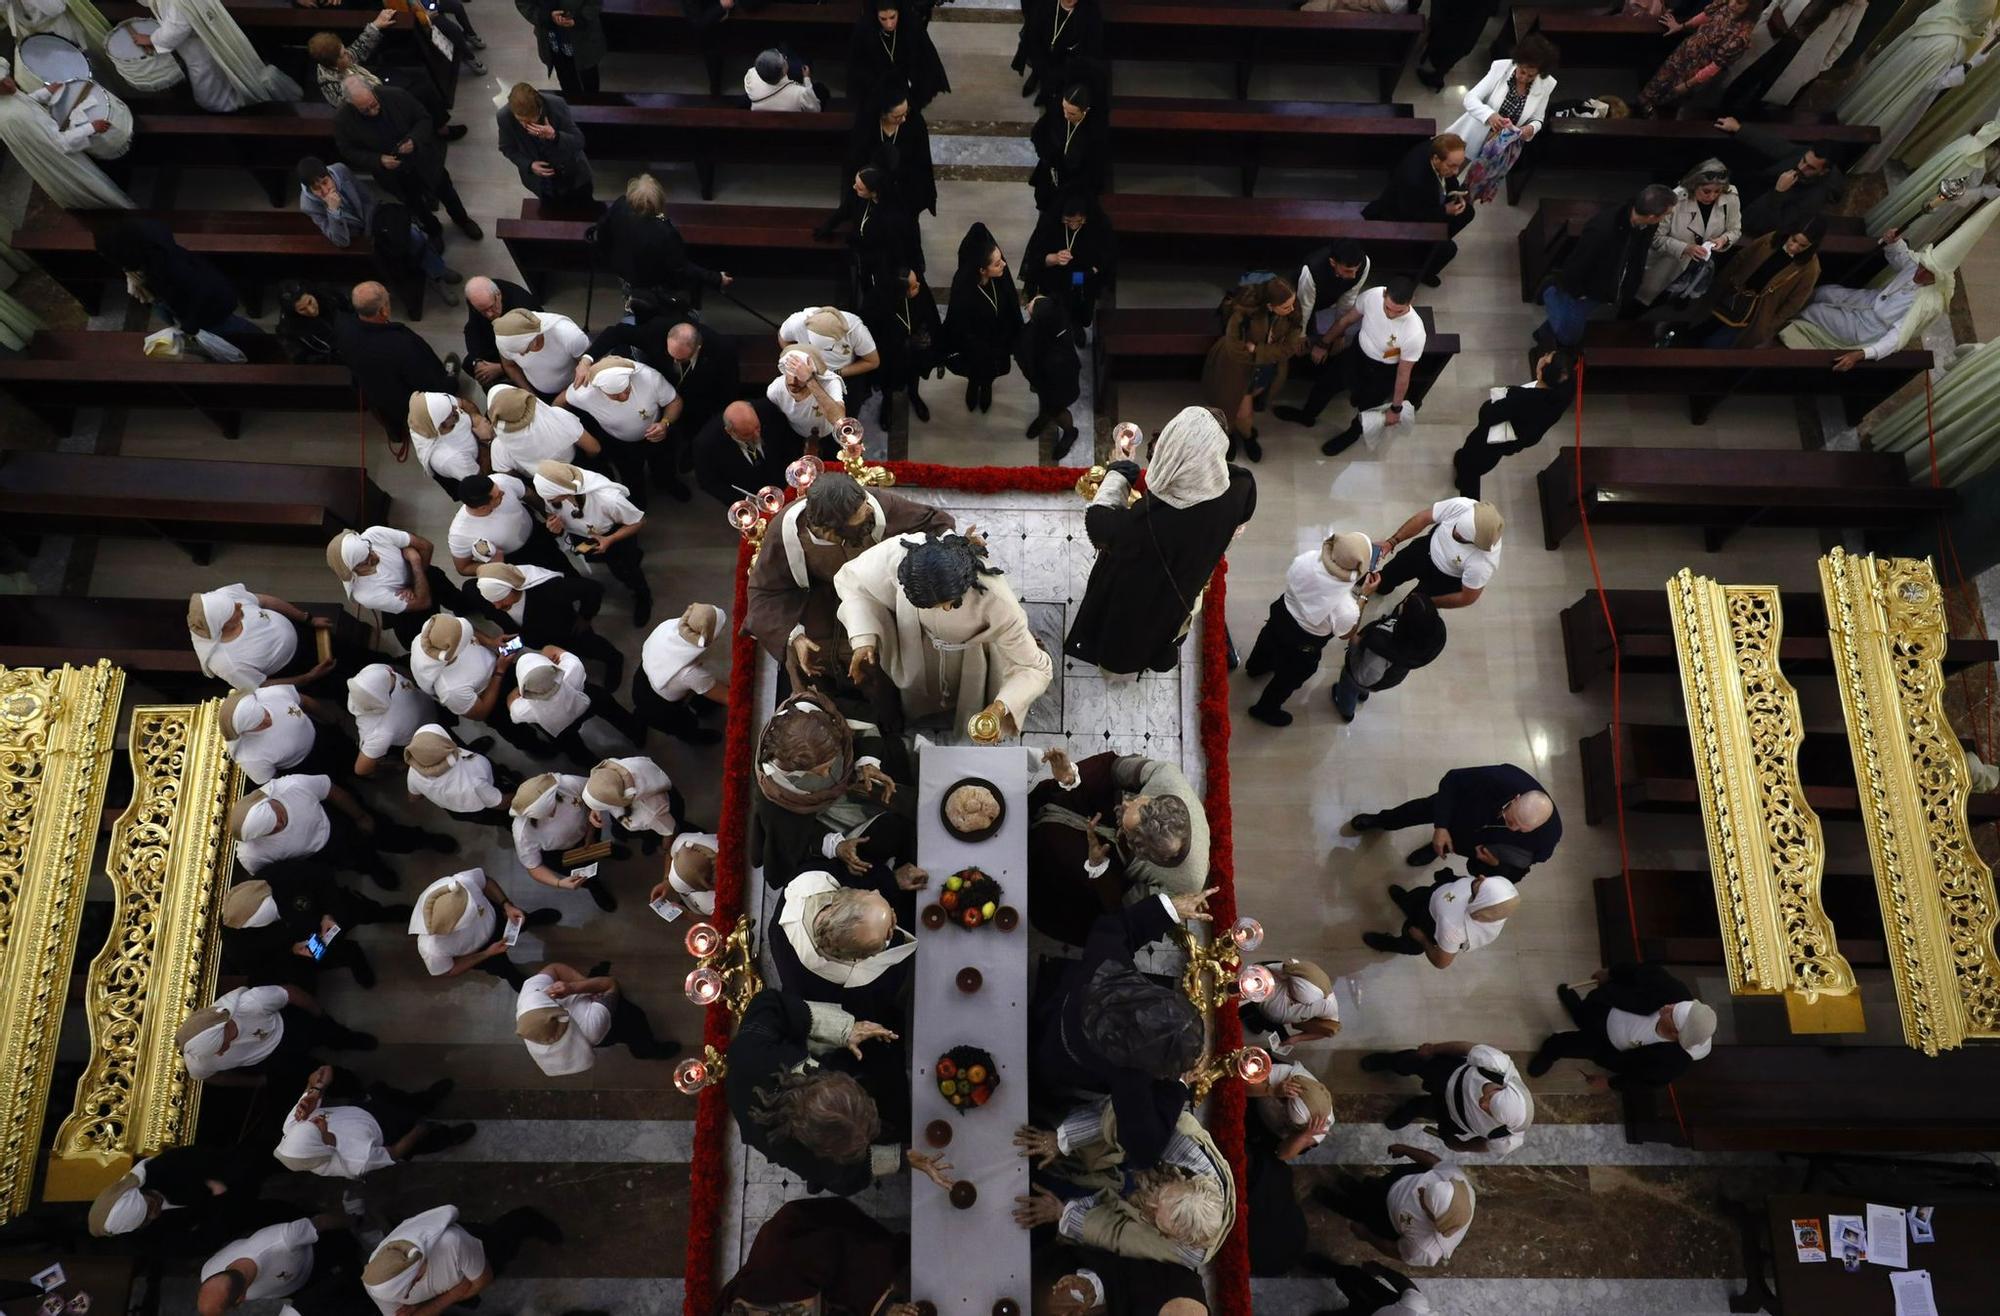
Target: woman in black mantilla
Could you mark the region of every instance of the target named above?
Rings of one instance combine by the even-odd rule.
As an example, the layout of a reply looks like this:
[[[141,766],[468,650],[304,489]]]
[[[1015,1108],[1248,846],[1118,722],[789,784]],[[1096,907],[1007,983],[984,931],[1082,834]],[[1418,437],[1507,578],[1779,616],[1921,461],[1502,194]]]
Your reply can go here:
[[[863,0],[851,42],[848,68],[849,96],[858,106],[872,103],[876,89],[893,76],[900,76],[908,86],[912,108],[920,112],[939,95],[952,90],[943,64],[924,24],[916,16],[907,0]]]
[[[1206,584],[1239,526],[1249,521],[1257,503],[1254,479],[1247,470],[1226,463],[1227,431],[1214,408],[1189,406],[1166,425],[1152,443],[1145,496],[1128,508],[1127,494],[1138,483],[1139,467],[1130,454],[1117,454],[1086,514],[1086,529],[1099,554],[1063,648],[1066,654],[1117,675],[1171,670]]]
[[[949,370],[967,379],[966,402],[968,410],[990,411],[993,380],[1010,373],[1013,348],[1022,328],[1019,293],[1002,251],[984,223],[974,223],[961,242],[944,326]]]
[[[880,351],[879,385],[885,395],[899,388],[907,397],[912,413],[920,421],[929,422],[930,410],[920,395],[920,381],[938,365],[945,349],[943,327],[935,295],[921,275],[905,265],[879,284],[873,298],[863,306],[862,315]]]
[[[1096,0],[1024,0],[1022,29],[1019,44],[1011,66],[1015,72],[1028,71],[1022,94],[1036,97],[1037,103],[1046,104],[1071,80],[1069,65],[1073,58],[1099,59],[1103,54],[1102,16]]]
[[[871,164],[886,170],[892,177],[895,194],[912,215],[925,211],[937,215],[937,194],[929,132],[923,115],[911,106],[908,84],[894,76],[877,88],[871,102],[865,108],[873,113],[857,113],[848,151],[849,174]]]
[[[1075,327],[1085,329],[1092,324],[1098,299],[1115,280],[1116,251],[1115,235],[1093,199],[1079,192],[1066,195],[1059,206],[1043,210],[1024,253],[1022,283],[1035,293],[1062,301]]]
[[[907,265],[921,273],[925,269],[921,240],[915,215],[898,196],[892,174],[883,166],[871,164],[854,171],[841,207],[815,231],[815,236],[827,240],[843,222],[853,222],[847,239],[853,261],[852,286],[841,300],[846,305],[864,305],[896,268]]]
[[[1052,456],[1059,463],[1080,435],[1069,410],[1080,395],[1081,366],[1077,348],[1077,339],[1061,301],[1043,296],[1031,302],[1026,327],[1019,340],[1016,353],[1023,375],[1037,397],[1037,412],[1027,426],[1026,437],[1033,439],[1052,426],[1058,429],[1052,444]]]

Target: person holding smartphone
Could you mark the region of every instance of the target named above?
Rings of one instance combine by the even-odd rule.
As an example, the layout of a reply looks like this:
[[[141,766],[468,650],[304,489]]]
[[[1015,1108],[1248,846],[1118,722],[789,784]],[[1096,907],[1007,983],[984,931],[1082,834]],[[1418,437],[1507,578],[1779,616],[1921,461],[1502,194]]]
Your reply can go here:
[[[1381,579],[1372,568],[1378,556],[1367,536],[1359,531],[1331,534],[1320,544],[1295,557],[1287,570],[1285,590],[1269,609],[1269,615],[1244,666],[1245,675],[1253,679],[1269,674],[1270,679],[1261,697],[1248,709],[1250,716],[1275,727],[1287,726],[1295,719],[1282,706],[1318,669],[1324,649],[1336,635],[1345,642],[1360,628],[1362,609]]]
[[[411,906],[380,903],[338,882],[333,867],[316,857],[297,857],[269,863],[254,877],[236,881],[224,898],[221,941],[224,971],[258,982],[281,982],[310,988],[323,970],[350,969],[358,987],[373,987],[377,976],[359,942],[347,934],[362,925],[407,922]]]
[[[1385,190],[1362,210],[1364,219],[1410,223],[1441,223],[1447,226],[1448,238],[1434,246],[1417,276],[1428,287],[1441,286],[1440,272],[1459,252],[1454,238],[1475,216],[1468,188],[1461,178],[1466,164],[1465,139],[1449,131],[1413,147],[1394,168]]]
[[[436,880],[419,896],[410,916],[408,931],[417,938],[418,951],[428,973],[435,977],[454,977],[476,969],[504,979],[517,991],[528,976],[509,959],[508,926],[535,927],[557,923],[561,914],[551,907],[526,912],[509,900],[506,892],[480,868],[471,868]]]

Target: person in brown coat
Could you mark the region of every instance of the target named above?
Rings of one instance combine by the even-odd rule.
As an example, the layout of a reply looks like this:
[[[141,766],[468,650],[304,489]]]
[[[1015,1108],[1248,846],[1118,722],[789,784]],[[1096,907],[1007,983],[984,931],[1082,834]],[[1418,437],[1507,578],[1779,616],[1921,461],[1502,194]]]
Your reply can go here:
[[[1690,319],[1662,330],[1662,344],[1692,348],[1757,348],[1772,345],[1780,328],[1797,315],[1810,300],[1820,276],[1818,250],[1826,229],[1825,219],[1816,216],[1790,235],[1767,233],[1746,244],[1720,272],[1713,288],[1694,308]]]
[[[1291,358],[1305,349],[1305,323],[1294,288],[1283,279],[1275,278],[1259,284],[1244,284],[1225,301],[1225,330],[1208,352],[1202,375],[1203,398],[1223,413],[1229,424],[1228,459],[1233,460],[1240,443],[1252,462],[1261,461],[1261,449],[1252,418],[1258,402],[1285,384]]]

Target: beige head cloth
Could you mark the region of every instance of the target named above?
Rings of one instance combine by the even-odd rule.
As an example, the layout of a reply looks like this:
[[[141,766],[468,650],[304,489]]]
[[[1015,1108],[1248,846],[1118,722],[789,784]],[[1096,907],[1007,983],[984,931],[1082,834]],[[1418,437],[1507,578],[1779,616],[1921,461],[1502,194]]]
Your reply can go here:
[[[403,752],[406,766],[427,778],[443,775],[450,767],[458,748],[448,736],[432,730],[422,729],[415,733]]]
[[[465,624],[461,619],[446,613],[439,613],[426,623],[419,637],[419,645],[428,656],[439,661],[448,661],[456,655],[466,640]]]
[[[223,908],[222,921],[227,928],[238,929],[252,926],[251,921],[259,912],[265,901],[273,898],[269,882],[258,879],[248,879],[232,886],[226,894]]]
[[[546,1006],[525,1011],[518,1015],[516,1021],[516,1035],[526,1041],[546,1045],[560,1041],[569,1027],[569,1015],[559,1006]]]
[[[1330,537],[1322,543],[1320,558],[1322,565],[1336,578],[1345,581],[1353,581],[1366,567],[1372,554],[1373,543],[1362,532],[1343,532]]]
[[[511,430],[523,427],[533,418],[538,400],[533,393],[521,388],[510,388],[503,390],[496,390],[489,400],[488,417],[495,425]]]
[[[382,1244],[369,1259],[363,1271],[362,1279],[365,1286],[379,1285],[402,1275],[421,1259],[423,1253],[415,1244],[401,1240],[392,1240]]]
[[[1488,502],[1481,501],[1474,506],[1474,546],[1482,550],[1491,550],[1500,540],[1504,521],[1497,507]]]
[[[636,781],[630,770],[614,760],[605,760],[594,767],[587,780],[586,794],[592,799],[614,807],[629,805],[636,794]]]
[[[423,912],[425,929],[432,935],[445,935],[459,926],[470,903],[469,897],[462,883],[453,882],[431,893],[424,901]]]

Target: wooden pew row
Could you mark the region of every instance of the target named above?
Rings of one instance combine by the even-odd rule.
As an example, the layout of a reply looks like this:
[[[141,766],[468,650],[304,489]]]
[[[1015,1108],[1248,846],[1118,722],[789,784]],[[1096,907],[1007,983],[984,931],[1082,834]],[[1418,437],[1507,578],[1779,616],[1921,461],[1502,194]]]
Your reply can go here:
[[[803,207],[671,204],[665,212],[680,230],[694,257],[706,266],[761,276],[799,276],[825,278],[830,289],[847,267],[847,249],[843,241],[815,239],[812,229],[830,213],[826,210]],[[589,273],[593,267],[593,249],[584,236],[596,217],[531,199],[523,201],[519,219],[500,219],[495,230],[529,287],[545,298],[549,275],[556,273]],[[607,272],[599,276],[614,297],[617,284]]]
[[[1635,812],[1699,816],[1701,808],[1690,739],[1685,726],[1625,722],[1620,729],[1625,810]],[[1806,802],[1825,820],[1856,821],[1861,818],[1859,794],[1855,786],[1849,745],[1845,733],[1806,731],[1799,748],[1798,767]],[[1613,817],[1617,811],[1609,726],[1579,741],[1586,821],[1593,825]],[[1972,825],[2000,820],[2000,792],[1968,793],[1967,816]]]
[[[1107,193],[1099,201],[1116,234],[1121,262],[1163,261],[1183,266],[1193,257],[1237,270],[1266,269],[1293,279],[1306,253],[1337,238],[1352,237],[1363,242],[1381,277],[1389,272],[1417,270],[1436,243],[1447,237],[1444,224],[1371,221],[1360,217],[1364,203],[1283,198],[1205,197],[1153,194]]]
[[[727,19],[709,31],[704,41],[687,21],[680,0],[603,0],[600,15],[611,49],[700,50],[706,63],[710,95],[721,95],[726,82],[739,86],[742,73],[762,50],[782,45],[811,65],[820,81],[825,82],[829,64],[844,61],[860,7],[858,0],[829,0],[825,3],[769,3],[740,7]]]
[[[703,200],[713,199],[717,165],[803,164],[824,166],[843,175],[853,114],[846,102],[832,101],[820,114],[753,112],[742,97],[696,96],[672,93],[634,92],[567,96],[573,118],[585,137],[587,154],[595,160],[694,164]],[[836,179],[828,179],[829,208],[834,198]]]
[[[208,562],[211,541],[322,546],[338,529],[362,529],[381,520],[388,508],[388,496],[359,468],[310,465],[171,459],[16,451],[0,457],[0,507],[10,535],[78,532],[168,540],[182,545],[199,565]]]
[[[1537,30],[1559,48],[1564,70],[1589,69],[1631,71],[1643,81],[1653,73],[1679,43],[1679,38],[1667,35],[1657,18],[1581,9],[1514,6],[1506,15],[1493,48],[1511,51],[1521,37]]]
[[[106,284],[123,281],[120,273],[94,250],[98,233],[135,214],[163,222],[185,249],[210,258],[237,283],[250,315],[261,315],[264,288],[290,278],[333,283],[343,287],[380,276],[370,241],[363,237],[347,248],[335,247],[304,214],[294,211],[65,211],[45,207],[32,226],[16,229],[11,240],[15,249],[34,258],[45,271],[89,309],[97,308]]]
[[[1636,912],[1641,958],[1671,966],[1711,966],[1725,963],[1713,879],[1707,870],[1672,871],[1635,869],[1631,873],[1631,909]],[[1840,952],[1856,969],[1885,969],[1889,963],[1874,879],[1868,872],[1825,874],[1821,882],[1821,901],[1834,926]],[[1620,948],[1621,958],[1630,958],[1632,915],[1628,913],[1625,879],[1615,875],[1593,882],[1601,943]]]
[[[1593,529],[1625,525],[1701,527],[1705,548],[1714,552],[1736,531],[1753,526],[1803,528],[1902,528],[1922,524],[1956,509],[1960,501],[1954,490],[1909,484],[1899,454],[1842,451],[1635,447],[1594,447],[1582,452],[1583,489]],[[1537,477],[1545,547],[1553,551],[1578,523],[1576,450],[1565,448]]]
[[[1856,421],[1933,364],[1928,350],[1904,350],[1840,373],[1831,369],[1841,352],[1774,346],[1754,349],[1658,348],[1652,346],[1655,325],[1636,322],[1598,322],[1588,326],[1583,342],[1586,393],[1687,396],[1692,423],[1702,424],[1722,401],[1734,395],[1800,397],[1827,395],[1841,397],[1849,420]]]
[[[1765,159],[1734,136],[1715,128],[1710,119],[1548,119],[1505,178],[1508,204],[1518,204],[1536,170],[1640,173],[1661,182],[1677,182],[1684,171],[1706,157],[1717,157],[1732,169],[1754,168]],[[1756,126],[1803,148],[1819,140],[1831,144],[1839,163],[1848,163],[1879,141],[1879,130],[1873,126],[1811,121],[1759,122]]]
[[[1379,101],[1393,101],[1396,83],[1415,50],[1423,25],[1418,14],[1305,13],[1290,9],[1152,3],[1148,0],[1103,0],[1104,48],[1115,60],[1225,62],[1233,64],[1236,98],[1246,98],[1253,69],[1260,64],[1340,65],[1375,69]]]
[[[248,345],[252,360],[242,364],[216,363],[197,357],[180,360],[148,358],[142,354],[143,332],[51,331],[37,334],[24,352],[0,358],[0,388],[47,422],[58,433],[68,433],[79,407],[194,408],[213,421],[227,438],[237,438],[245,410],[356,413],[358,398],[348,370],[338,365],[299,365],[286,362],[275,339]]]
[[[1679,667],[1667,593],[1665,589],[1618,589],[1605,591],[1618,637],[1617,665],[1624,674],[1677,674]],[[1780,597],[1784,626],[1778,655],[1789,678],[1835,674],[1822,596],[1816,592],[1786,591]],[[1583,692],[1599,674],[1610,671],[1614,662],[1610,636],[1598,594],[1589,591],[1559,614],[1570,690]],[[2000,645],[1989,639],[1951,638],[1942,659],[1945,672],[2000,659]]]
[[[1439,131],[1433,119],[1414,117],[1413,107],[1396,102],[1228,101],[1151,97],[1114,97],[1108,127],[1110,154],[1114,163],[1233,165],[1240,170],[1241,195],[1251,196],[1262,167],[1388,170],[1417,142],[1427,141]]]
[[[1600,210],[1600,203],[1592,200],[1543,198],[1517,237],[1522,301],[1535,303],[1545,279],[1566,260],[1587,223]],[[1864,230],[1861,216],[1827,216],[1828,232],[1819,249],[1822,283],[1863,286],[1884,264],[1880,246]]]
[[[135,147],[129,160],[170,171],[231,167],[245,168],[261,183],[274,207],[283,207],[297,195],[296,165],[301,158],[311,155],[327,160],[338,159],[333,130],[334,109],[322,101],[277,104],[265,102],[222,116],[199,111],[154,113],[140,109],[135,115]]]
[[[0,667],[51,666],[83,657],[93,661],[102,657],[151,685],[173,692],[200,688],[213,693],[214,681],[202,674],[186,630],[186,600],[22,595],[0,595]],[[364,648],[369,644],[369,628],[338,603],[300,603],[311,616],[332,620],[337,641]]]

